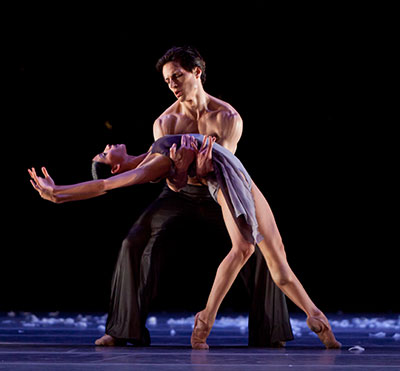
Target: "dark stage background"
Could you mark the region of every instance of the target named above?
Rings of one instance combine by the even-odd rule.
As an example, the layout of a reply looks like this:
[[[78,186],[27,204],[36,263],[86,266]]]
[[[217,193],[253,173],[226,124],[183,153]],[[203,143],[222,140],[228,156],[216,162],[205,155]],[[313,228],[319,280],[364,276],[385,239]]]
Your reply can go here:
[[[163,9],[94,8],[89,10],[67,8],[15,9],[2,13],[6,21],[3,34],[6,62],[3,89],[2,143],[3,147],[3,212],[0,273],[1,283],[0,310],[43,310],[106,311],[112,271],[121,242],[135,220],[160,191],[162,184],[151,184],[115,191],[97,199],[67,204],[55,205],[41,199],[30,185],[27,168],[46,166],[57,184],[89,180],[91,159],[109,143],[126,143],[131,154],[143,153],[152,144],[152,123],[175,99],[154,67],[158,58],[172,45],[190,44],[197,47],[208,63],[205,91],[232,104],[244,119],[244,132],[236,153],[270,202],[282,234],[290,264],[316,303],[326,311],[399,311],[397,294],[398,242],[393,231],[397,226],[395,191],[395,127],[398,122],[398,103],[394,95],[393,64],[394,46],[391,42],[394,28],[389,9],[270,9],[261,2],[246,2],[246,6],[231,6],[228,10],[204,4],[198,9],[167,7]],[[218,264],[230,247],[226,233],[215,226],[184,226],[173,232],[159,298],[154,310],[199,310],[204,305]],[[246,292],[239,278],[222,306],[224,310],[245,311],[247,307]]]

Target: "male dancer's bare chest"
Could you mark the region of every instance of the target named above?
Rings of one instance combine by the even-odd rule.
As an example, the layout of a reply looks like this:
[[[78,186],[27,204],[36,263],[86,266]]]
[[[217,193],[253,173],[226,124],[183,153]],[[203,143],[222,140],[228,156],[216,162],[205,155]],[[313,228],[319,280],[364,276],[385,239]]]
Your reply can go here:
[[[216,137],[218,143],[219,137],[216,128],[216,122],[210,117],[204,117],[199,120],[194,120],[189,118],[185,116],[182,116],[176,121],[173,134],[181,134],[198,133],[204,135],[210,135]],[[195,185],[204,185],[195,177],[188,177],[188,184]]]
[[[189,118],[185,117],[181,117],[176,123],[173,131],[169,134],[177,134],[198,133],[204,135],[216,136],[218,142],[219,137],[216,122],[211,117],[207,117],[197,120],[193,120]]]

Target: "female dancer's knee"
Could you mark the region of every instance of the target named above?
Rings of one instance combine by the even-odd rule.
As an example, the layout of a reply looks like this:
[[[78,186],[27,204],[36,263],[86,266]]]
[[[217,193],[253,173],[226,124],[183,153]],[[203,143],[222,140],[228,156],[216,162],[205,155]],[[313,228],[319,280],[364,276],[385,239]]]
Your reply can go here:
[[[292,283],[293,282],[295,278],[294,274],[290,268],[287,264],[274,264],[270,269],[271,275],[274,282],[280,287],[285,286]]]
[[[284,247],[283,243],[281,239],[273,241],[262,240],[259,246],[265,258],[273,280],[278,286],[283,286],[293,281],[294,279],[294,275],[287,261]]]
[[[244,264],[250,257],[254,252],[255,248],[253,244],[243,242],[243,243],[234,244],[232,247],[231,254],[233,255],[235,259],[241,260]]]

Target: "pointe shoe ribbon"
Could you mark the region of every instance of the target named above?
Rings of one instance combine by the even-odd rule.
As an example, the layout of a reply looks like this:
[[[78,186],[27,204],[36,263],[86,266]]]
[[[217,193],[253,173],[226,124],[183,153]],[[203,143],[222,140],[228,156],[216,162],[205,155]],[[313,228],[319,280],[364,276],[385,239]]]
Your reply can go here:
[[[193,349],[202,350],[208,350],[209,348],[208,344],[206,342],[207,337],[208,337],[211,330],[211,327],[207,325],[208,324],[199,317],[200,313],[197,313],[195,317],[194,329],[193,330],[191,337],[191,344]]]
[[[323,319],[315,317],[308,317],[306,322],[309,327],[313,332],[317,334],[320,340],[325,346],[328,349],[337,349],[341,348],[341,343],[337,341],[333,333],[329,324]]]

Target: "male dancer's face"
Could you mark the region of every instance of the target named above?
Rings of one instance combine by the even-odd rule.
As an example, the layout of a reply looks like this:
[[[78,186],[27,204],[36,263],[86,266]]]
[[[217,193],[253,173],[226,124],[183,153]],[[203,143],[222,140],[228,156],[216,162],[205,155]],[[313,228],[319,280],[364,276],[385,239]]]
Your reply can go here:
[[[179,63],[175,61],[171,61],[166,63],[163,67],[162,73],[165,81],[170,89],[174,94],[179,101],[182,102],[189,100],[195,95],[197,89],[200,82],[200,76],[201,70],[197,68],[190,72],[181,67]]]

